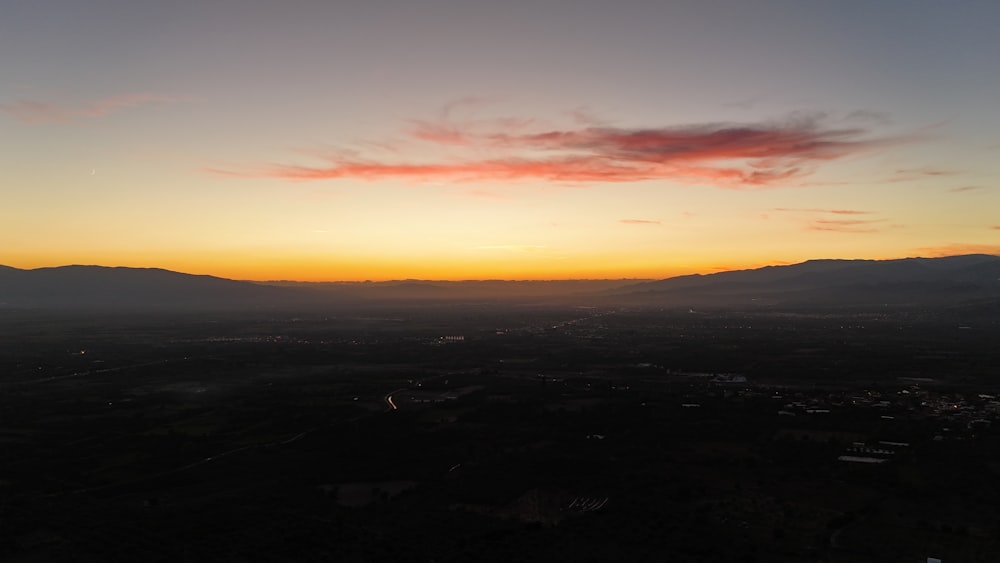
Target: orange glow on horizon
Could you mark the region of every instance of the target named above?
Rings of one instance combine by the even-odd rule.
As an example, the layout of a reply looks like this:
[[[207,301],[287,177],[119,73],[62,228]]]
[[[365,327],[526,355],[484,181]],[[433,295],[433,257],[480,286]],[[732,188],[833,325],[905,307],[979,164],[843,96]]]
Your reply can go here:
[[[4,265],[22,269],[31,269],[72,265],[95,265],[111,267],[160,268],[193,275],[208,275],[224,278],[249,281],[350,282],[403,280],[408,279],[451,281],[476,280],[522,280],[527,281],[599,279],[660,279],[693,274],[708,274],[798,263],[818,257],[804,256],[769,260],[747,257],[712,261],[710,257],[697,261],[636,265],[583,263],[571,261],[548,260],[532,265],[499,262],[427,261],[381,261],[377,259],[316,260],[308,258],[271,257],[257,260],[218,259],[214,257],[160,256],[155,258],[131,256],[92,256],[87,259],[61,259],[55,255],[7,261]],[[894,255],[856,257],[824,257],[829,258],[889,260],[905,257]],[[1000,256],[1000,246],[962,249]],[[928,248],[917,255],[932,257],[949,255],[940,249]]]

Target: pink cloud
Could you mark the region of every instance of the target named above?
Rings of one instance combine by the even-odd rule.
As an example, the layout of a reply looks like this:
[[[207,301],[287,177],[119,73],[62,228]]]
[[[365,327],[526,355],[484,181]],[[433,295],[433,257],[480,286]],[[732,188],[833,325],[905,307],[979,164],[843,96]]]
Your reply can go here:
[[[459,155],[428,162],[412,162],[352,155],[343,151],[319,156],[324,162],[317,165],[280,164],[242,172],[213,169],[209,172],[250,177],[269,177],[303,181],[348,178],[376,180],[385,179],[409,179],[421,181],[484,182],[538,181],[577,182],[633,182],[647,180],[671,180],[713,184],[726,188],[768,187],[786,184],[791,180],[811,174],[819,164],[902,142],[902,139],[872,139],[866,129],[827,127],[820,117],[798,117],[782,122],[751,124],[703,124],[690,126],[628,129],[579,124],[570,128],[544,128],[532,119],[505,119],[456,124],[446,118],[435,122],[413,121],[407,136],[430,146],[449,147]]]
[[[471,144],[472,141],[461,128],[455,127],[451,125],[417,121],[409,133],[415,138],[437,144],[461,146]]]
[[[918,181],[929,178],[934,178],[957,175],[962,172],[956,170],[932,167],[922,167],[918,168],[897,169],[892,176],[882,181],[886,183],[909,182]]]
[[[102,117],[121,110],[153,103],[175,102],[177,99],[150,93],[140,93],[136,94],[124,94],[87,102],[76,106],[56,104],[29,100],[21,100],[12,104],[0,104],[0,113],[5,113],[24,123],[34,124],[55,123],[68,123],[83,118]]]
[[[662,222],[655,220],[629,219],[628,219],[622,219],[618,221],[623,224],[644,225],[658,225]]]

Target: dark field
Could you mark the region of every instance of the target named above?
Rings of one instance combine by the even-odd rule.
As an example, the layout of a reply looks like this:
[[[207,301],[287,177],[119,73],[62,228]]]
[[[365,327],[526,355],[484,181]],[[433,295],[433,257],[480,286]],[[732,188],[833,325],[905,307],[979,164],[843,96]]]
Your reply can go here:
[[[0,310],[0,559],[7,561],[807,561],[993,562],[1000,560],[1000,401],[1000,324],[990,311],[922,312],[918,310],[783,312],[692,312],[679,310],[454,304],[386,307],[327,315],[318,312],[132,316]]]

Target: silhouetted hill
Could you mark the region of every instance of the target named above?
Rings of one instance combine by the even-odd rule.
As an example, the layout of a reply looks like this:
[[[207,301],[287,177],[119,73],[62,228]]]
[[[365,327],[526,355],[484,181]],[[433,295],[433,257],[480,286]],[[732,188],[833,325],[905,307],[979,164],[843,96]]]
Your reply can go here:
[[[505,280],[447,281],[406,280],[368,283],[348,282],[311,283],[289,282],[258,283],[232,280],[210,276],[185,274],[162,269],[91,266],[68,266],[27,270],[0,266],[0,307],[145,309],[215,309],[349,307],[409,302],[434,303],[465,301],[540,300],[590,294],[635,282],[628,280],[511,281]]]
[[[776,306],[785,308],[850,307],[885,305],[928,307],[980,305],[985,311],[1000,308],[1000,256],[970,255],[943,258],[912,258],[896,260],[812,260],[799,264],[713,274],[684,276],[637,284],[624,280],[516,281],[492,280],[466,281],[433,281],[411,280],[369,283],[254,283],[201,275],[191,275],[160,269],[89,266],[70,266],[23,270],[0,265],[0,307],[140,309],[234,309],[369,306],[376,303],[480,301],[556,302],[566,304],[615,304],[693,307]]]
[[[89,266],[69,266],[23,270],[7,267],[0,268],[0,304],[8,307],[142,309],[202,309],[262,307],[296,303],[304,299],[303,292],[287,289],[202,275],[192,275],[159,269]]]
[[[628,286],[612,291],[616,295],[631,302],[699,306],[727,306],[737,304],[805,306],[863,306],[872,304],[927,306],[952,305],[974,301],[993,302],[1000,299],[1000,257],[989,255],[966,255],[940,258],[910,258],[894,260],[812,260],[798,264],[704,275],[683,276]]]

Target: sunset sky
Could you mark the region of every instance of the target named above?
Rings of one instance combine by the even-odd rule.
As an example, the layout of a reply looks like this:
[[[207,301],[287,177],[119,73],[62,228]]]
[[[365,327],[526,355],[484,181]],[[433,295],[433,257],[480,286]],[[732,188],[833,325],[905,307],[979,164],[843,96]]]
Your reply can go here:
[[[656,278],[824,258],[890,258],[1000,252],[1000,1],[773,1],[294,1],[208,0],[203,2],[63,1],[6,0],[0,26],[0,264],[23,268],[77,264],[150,267],[252,280]]]

